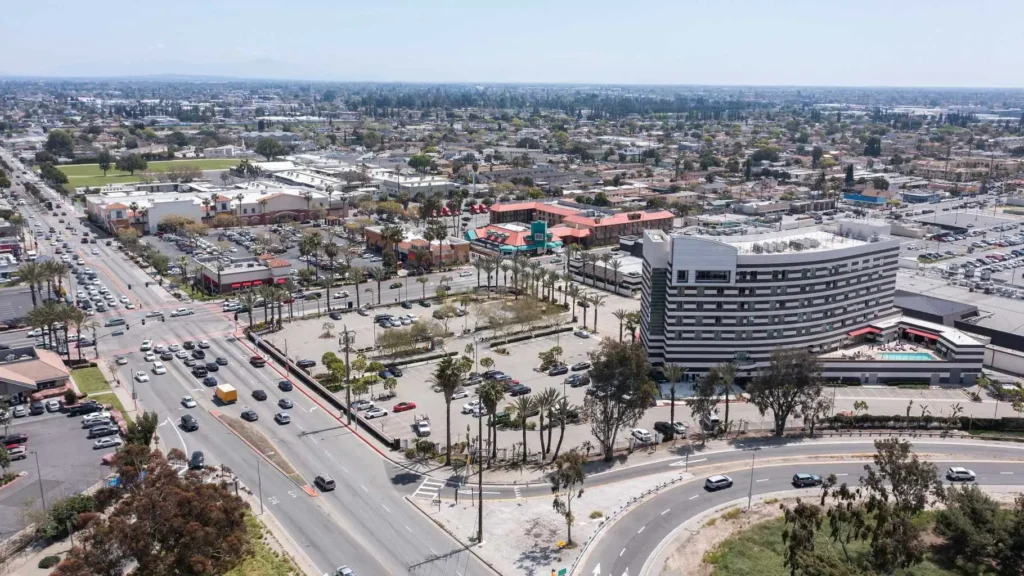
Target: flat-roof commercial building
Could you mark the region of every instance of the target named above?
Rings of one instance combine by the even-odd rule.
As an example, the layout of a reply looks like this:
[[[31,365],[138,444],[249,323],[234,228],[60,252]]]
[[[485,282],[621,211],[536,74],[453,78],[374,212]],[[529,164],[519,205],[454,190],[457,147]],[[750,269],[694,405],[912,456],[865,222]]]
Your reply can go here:
[[[54,352],[29,346],[0,350],[0,399],[7,401],[15,400],[22,402],[43,397],[49,397],[62,394],[69,381],[70,373],[61,358]]]
[[[653,366],[676,363],[688,368],[691,374],[701,374],[719,363],[734,362],[740,378],[752,376],[767,364],[774,348],[803,348],[820,356],[825,378],[870,383],[895,379],[919,382],[972,383],[981,369],[985,343],[950,327],[901,316],[894,303],[900,241],[888,235],[888,227],[856,221],[838,221],[836,225],[745,236],[715,237],[675,235],[660,231],[644,232],[641,338]]]
[[[546,224],[553,235],[566,243],[579,243],[585,246],[598,246],[610,244],[617,244],[620,237],[639,234],[646,229],[671,230],[675,216],[671,212],[664,210],[641,211],[610,213],[598,210],[583,210],[552,202],[518,202],[514,203],[493,204],[490,208],[490,223],[495,224],[542,221]]]

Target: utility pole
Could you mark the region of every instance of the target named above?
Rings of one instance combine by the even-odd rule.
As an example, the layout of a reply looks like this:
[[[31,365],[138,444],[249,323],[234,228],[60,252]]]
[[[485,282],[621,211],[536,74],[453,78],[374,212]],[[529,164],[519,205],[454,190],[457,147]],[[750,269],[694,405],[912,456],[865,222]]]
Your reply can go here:
[[[479,546],[483,540],[483,494],[482,485],[483,469],[482,434],[482,423],[483,419],[482,415],[477,415],[478,425],[478,442],[477,461],[479,470],[478,473],[478,520],[477,543]]]
[[[39,461],[38,456],[38,452],[33,452],[35,459],[36,464],[38,481],[43,509],[44,514],[47,508],[46,504],[45,493],[43,487],[42,479]]]
[[[747,510],[750,510],[752,503],[752,492],[754,480],[754,465],[756,456],[756,452],[752,452],[751,470],[750,477],[750,481],[748,493],[748,505]]]
[[[261,478],[260,457],[261,456],[257,455],[257,464],[258,482],[258,486],[260,505],[261,510],[260,515],[264,514],[264,507],[262,495],[262,483]]]

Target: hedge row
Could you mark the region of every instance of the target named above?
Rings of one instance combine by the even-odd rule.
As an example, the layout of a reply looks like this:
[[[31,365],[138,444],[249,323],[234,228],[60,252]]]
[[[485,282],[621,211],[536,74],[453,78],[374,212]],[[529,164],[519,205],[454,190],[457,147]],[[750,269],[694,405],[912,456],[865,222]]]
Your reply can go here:
[[[940,429],[994,431],[1024,431],[1024,418],[1015,417],[1001,418],[973,418],[962,416],[955,418],[930,416],[880,415],[863,414],[854,416],[846,415],[837,415],[830,418],[826,421],[826,428],[891,429]]]

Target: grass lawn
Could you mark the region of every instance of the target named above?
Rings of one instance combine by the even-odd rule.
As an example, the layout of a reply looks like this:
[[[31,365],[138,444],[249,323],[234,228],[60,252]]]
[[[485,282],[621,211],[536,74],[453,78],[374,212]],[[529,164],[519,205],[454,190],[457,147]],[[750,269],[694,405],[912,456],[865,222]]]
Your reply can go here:
[[[80,391],[94,397],[100,404],[110,404],[122,414],[126,420],[131,420],[117,395],[113,393],[108,382],[106,380],[99,369],[94,367],[88,367],[86,368],[79,368],[72,371],[72,376],[77,384]]]
[[[112,169],[105,176],[97,164],[83,164],[79,165],[66,165],[57,167],[68,176],[69,181],[68,185],[73,188],[88,186],[89,187],[98,187],[106,184],[140,182],[141,178],[139,171],[134,175]],[[149,161],[147,171],[151,173],[166,172],[174,168],[193,167],[203,170],[219,170],[234,167],[239,163],[240,159],[195,159],[193,160],[159,161]]]
[[[253,555],[227,573],[225,576],[286,576],[300,573],[297,567],[288,559],[270,548],[263,540],[264,527],[252,514],[247,514],[246,523],[249,540],[253,550]]]
[[[784,546],[781,537],[785,524],[781,517],[755,525],[743,532],[735,535],[723,542],[719,547],[705,555],[705,562],[715,565],[714,576],[790,576],[790,570],[783,565]],[[902,576],[962,576],[963,572],[948,567],[931,554],[927,554],[924,562],[898,574]],[[869,542],[854,542],[848,546],[852,557],[859,558],[868,552]],[[823,549],[832,546],[827,537],[828,525],[827,520],[820,531],[816,544],[816,549]],[[934,516],[926,512],[917,519],[930,525],[933,521]],[[841,556],[842,550],[836,544],[835,554]],[[926,534],[925,541],[929,541]]]

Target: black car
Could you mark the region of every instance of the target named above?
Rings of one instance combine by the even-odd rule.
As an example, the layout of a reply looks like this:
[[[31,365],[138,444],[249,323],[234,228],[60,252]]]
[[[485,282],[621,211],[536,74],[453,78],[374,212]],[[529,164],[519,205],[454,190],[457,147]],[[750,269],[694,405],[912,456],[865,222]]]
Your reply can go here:
[[[70,416],[79,416],[101,411],[102,407],[96,401],[89,401],[79,404],[73,405],[67,409]]]
[[[196,349],[192,351],[192,357],[196,359],[205,359],[205,352],[200,349]]]
[[[425,308],[427,307],[431,307],[431,303],[427,300],[421,300],[418,302],[420,306]]]
[[[489,370],[482,374],[483,378],[488,379],[494,379],[505,374],[501,371],[497,370]]]
[[[172,361],[174,358],[174,354],[170,352],[165,352],[160,355],[160,359],[164,361]]]
[[[333,320],[340,320],[342,319],[342,315],[340,312],[334,311],[329,314],[329,317]]]
[[[292,383],[287,380],[281,380],[278,384],[279,389],[286,392],[292,391],[293,387]]]
[[[579,362],[571,366],[571,370],[575,372],[585,370],[591,368],[591,364],[588,362]]]
[[[182,347],[187,350],[192,350],[195,348],[195,344],[192,340],[187,340],[182,343]]]
[[[550,368],[547,373],[550,376],[555,376],[567,374],[569,372],[569,368],[564,365],[561,365]]]
[[[203,379],[202,383],[206,386],[211,387],[215,386],[219,383],[218,382],[216,378],[212,376],[208,376]]]
[[[28,441],[28,437],[26,434],[20,433],[16,433],[5,436],[0,436],[0,441],[3,445],[18,444],[22,444]]]
[[[571,375],[565,379],[565,383],[573,388],[587,386],[590,384],[590,377],[586,374],[577,374],[579,373]]]
[[[297,367],[305,369],[310,368],[316,366],[316,361],[309,359],[301,359],[296,362]]]
[[[217,357],[215,360],[216,364],[223,366],[229,365],[228,364],[228,360],[224,357]]]
[[[241,418],[246,421],[253,422],[258,420],[258,414],[254,410],[248,409],[241,412]]]
[[[204,455],[202,451],[194,451],[191,456],[189,463],[189,469],[195,470],[197,469],[201,469],[205,466],[205,462]]]
[[[522,384],[519,384],[514,386],[509,389],[508,394],[513,397],[523,395],[529,394],[533,391],[530,387]]]
[[[411,309],[413,308],[413,304],[409,301],[403,301],[401,304],[402,307],[406,309]]]
[[[209,362],[205,364],[205,367],[208,372],[212,372],[219,371],[219,367],[218,363],[214,362]]]
[[[653,427],[655,431],[661,433],[665,441],[668,441],[673,439],[675,431],[671,423],[666,421],[656,421]]]
[[[266,392],[260,389],[252,391],[252,397],[259,401],[264,401],[268,398]]]
[[[396,377],[402,377],[404,373],[400,368],[400,367],[394,364],[390,364],[385,366],[386,370]]]
[[[817,475],[806,473],[796,473],[792,479],[792,485],[795,487],[799,487],[818,486],[822,485],[822,478]]]
[[[199,378],[204,378],[208,376],[208,372],[204,366],[200,366],[196,365],[191,371],[194,377]]]
[[[199,427],[198,422],[195,417],[189,414],[184,414],[180,419],[180,427],[186,431],[196,431]]]

